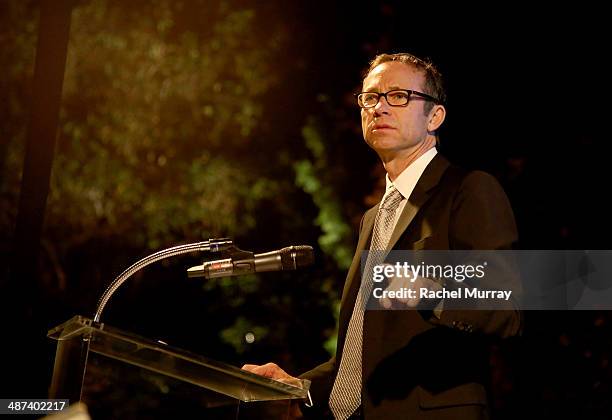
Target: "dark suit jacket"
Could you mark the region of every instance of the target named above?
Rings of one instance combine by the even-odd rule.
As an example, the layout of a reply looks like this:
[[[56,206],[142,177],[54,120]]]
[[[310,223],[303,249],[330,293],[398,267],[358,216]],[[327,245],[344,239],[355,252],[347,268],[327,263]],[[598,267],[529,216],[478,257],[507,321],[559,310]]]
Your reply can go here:
[[[510,303],[508,310],[496,311],[466,310],[443,310],[439,319],[430,311],[403,310],[391,311],[366,311],[364,321],[362,410],[365,419],[479,419],[488,417],[486,389],[488,374],[487,334],[505,337],[517,334],[522,326],[520,312]],[[451,165],[438,153],[424,171],[401,214],[390,241],[389,250],[434,250],[465,249],[484,250],[511,249],[518,238],[515,223],[509,202],[501,186],[491,175],[477,171],[467,172]],[[303,410],[305,415],[320,418],[331,416],[328,401],[342,353],[348,325],[361,280],[360,267],[361,253],[369,247],[377,206],[366,212],[362,220],[357,249],[345,283],[341,303],[337,356],[300,377],[312,380],[311,391],[315,407]]]

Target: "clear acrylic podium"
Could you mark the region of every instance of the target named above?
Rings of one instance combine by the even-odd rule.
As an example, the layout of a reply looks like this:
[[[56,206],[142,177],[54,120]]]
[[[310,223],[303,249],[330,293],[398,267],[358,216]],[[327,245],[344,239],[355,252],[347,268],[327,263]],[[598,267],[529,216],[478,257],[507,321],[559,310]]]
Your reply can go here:
[[[291,400],[307,398],[310,381],[304,380],[290,384],[284,383],[259,376],[230,365],[216,361],[117,329],[81,316],[77,316],[50,330],[48,336],[58,341],[49,398],[67,398],[72,403],[80,401],[86,404],[93,420],[130,418],[139,419],[191,418],[206,419],[284,419],[289,417]]]

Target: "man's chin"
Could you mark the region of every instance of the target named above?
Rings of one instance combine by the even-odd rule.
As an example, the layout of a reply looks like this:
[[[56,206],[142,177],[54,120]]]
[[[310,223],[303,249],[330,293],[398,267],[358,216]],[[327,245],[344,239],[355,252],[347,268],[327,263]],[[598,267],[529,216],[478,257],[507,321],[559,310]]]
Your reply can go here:
[[[377,136],[371,139],[368,143],[370,147],[380,154],[382,152],[391,152],[397,150],[401,148],[401,143],[398,139],[388,136]]]

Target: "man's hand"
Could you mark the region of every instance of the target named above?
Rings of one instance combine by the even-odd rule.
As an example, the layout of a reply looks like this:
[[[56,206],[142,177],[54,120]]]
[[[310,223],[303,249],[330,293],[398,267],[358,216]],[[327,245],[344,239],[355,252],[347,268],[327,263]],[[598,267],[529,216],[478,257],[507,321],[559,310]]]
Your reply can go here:
[[[301,388],[302,384],[300,379],[290,375],[277,365],[274,363],[266,363],[268,364],[260,365],[246,364],[242,366],[242,369],[253,373],[279,381],[287,384]],[[289,411],[289,419],[301,419],[303,416],[299,405],[298,400],[292,400]]]
[[[392,298],[388,297],[388,294],[384,294],[379,300],[380,305],[385,309],[389,309],[393,307],[395,302],[395,307],[397,308],[403,305],[408,308],[417,308],[417,307],[421,301],[420,294],[421,288],[429,290],[440,290],[443,286],[430,279],[422,277],[411,278],[407,277],[392,277],[389,282],[388,286],[385,290],[385,292],[399,292],[403,290],[405,292],[402,297],[396,297]]]
[[[274,363],[268,363],[263,365],[259,365],[245,364],[241,369],[266,377],[291,385],[299,387],[301,386],[301,381],[297,378],[290,375],[277,365]]]

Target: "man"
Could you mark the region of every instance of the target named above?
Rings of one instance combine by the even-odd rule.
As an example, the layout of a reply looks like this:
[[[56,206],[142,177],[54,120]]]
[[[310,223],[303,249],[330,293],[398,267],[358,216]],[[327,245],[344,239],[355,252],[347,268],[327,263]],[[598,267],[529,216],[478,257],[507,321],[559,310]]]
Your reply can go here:
[[[372,289],[372,265],[383,263],[370,254],[362,276],[360,266],[363,250],[488,250],[511,249],[518,237],[511,208],[503,189],[493,177],[479,171],[467,172],[453,166],[436,151],[437,133],[446,116],[445,95],[440,74],[432,64],[409,54],[381,54],[373,60],[363,81],[363,92],[358,95],[364,139],[377,152],[387,173],[387,190],[380,204],[366,212],[362,220],[357,249],[344,286],[341,304],[337,353],[334,358],[301,376],[312,381],[310,389],[314,406],[303,410],[304,415],[317,417],[381,419],[394,418],[425,419],[479,419],[488,417],[486,387],[488,380],[488,359],[485,339],[487,335],[507,337],[520,332],[520,314],[512,306],[500,311],[460,310],[447,309],[441,300],[434,310],[409,310],[419,303],[404,299],[406,311],[363,310]],[[245,365],[244,369],[276,379],[290,379],[289,375],[273,363],[261,366]],[[392,279],[387,289],[397,289],[403,286]],[[380,307],[390,307],[390,301],[381,298]]]

